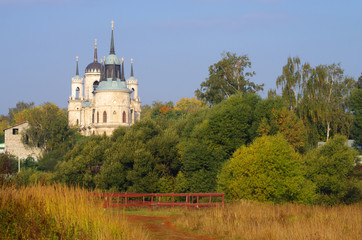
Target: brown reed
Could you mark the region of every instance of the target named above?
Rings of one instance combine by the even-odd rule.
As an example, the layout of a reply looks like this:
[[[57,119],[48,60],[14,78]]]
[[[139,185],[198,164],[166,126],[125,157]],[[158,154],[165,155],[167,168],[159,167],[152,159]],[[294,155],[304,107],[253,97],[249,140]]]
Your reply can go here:
[[[122,214],[106,214],[103,209],[96,204],[88,191],[78,187],[70,188],[56,184],[47,186],[35,185],[17,188],[13,186],[0,187],[0,239],[106,239],[149,239],[148,235],[138,226],[130,225]]]
[[[224,208],[197,209],[189,211],[183,210],[181,215],[174,219],[175,225],[184,230],[188,230],[200,234],[211,236],[217,236],[221,239],[289,239],[293,240],[308,239],[325,239],[332,240],[349,239],[353,240],[362,239],[362,204],[347,205],[343,205],[331,207],[319,206],[306,206],[294,204],[280,205],[253,202],[244,200],[237,203],[226,204]]]

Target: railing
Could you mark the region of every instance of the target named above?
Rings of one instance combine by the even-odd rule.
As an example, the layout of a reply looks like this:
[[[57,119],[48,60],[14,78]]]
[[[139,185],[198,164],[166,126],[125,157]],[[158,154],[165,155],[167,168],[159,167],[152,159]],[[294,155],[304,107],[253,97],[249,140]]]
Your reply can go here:
[[[95,193],[91,195],[96,198],[101,202],[103,202],[103,208],[131,207],[148,206],[152,209],[153,207],[158,206],[175,206],[196,207],[196,208],[210,206],[224,206],[224,193]]]

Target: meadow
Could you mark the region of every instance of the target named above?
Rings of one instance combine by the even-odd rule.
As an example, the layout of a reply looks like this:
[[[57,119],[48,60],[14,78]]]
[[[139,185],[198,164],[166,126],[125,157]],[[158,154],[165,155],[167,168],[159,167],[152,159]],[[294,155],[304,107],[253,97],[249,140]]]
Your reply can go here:
[[[0,239],[101,239],[124,239],[131,240],[135,239],[144,240],[150,239],[147,233],[139,227],[134,225],[131,226],[124,215],[119,214],[115,215],[105,214],[103,208],[99,206],[90,195],[88,191],[80,188],[70,188],[57,184],[55,185],[43,186],[39,185],[24,187],[4,186],[0,187]]]
[[[159,222],[158,216],[171,223],[181,232],[186,232],[215,239],[291,239],[295,240],[304,239],[362,239],[362,204],[330,206],[307,206],[296,204],[284,204],[262,203],[244,200],[231,203],[226,203],[224,207],[217,207],[194,209],[188,209],[183,207],[167,208],[159,207],[152,211],[147,208],[117,209],[103,209],[101,204],[97,203],[91,196],[89,191],[79,188],[71,188],[56,184],[54,185],[34,185],[25,187],[5,186],[0,187],[0,239],[140,239],[152,239],[153,234],[147,231],[145,224],[138,224],[130,220],[130,215],[145,216],[156,216],[152,224]],[[158,236],[162,236],[162,232],[158,232]]]
[[[182,210],[182,213],[173,219],[175,226],[182,230],[192,231],[193,233],[211,236],[217,236],[221,239],[291,239],[295,240],[308,239],[324,239],[333,240],[348,239],[352,240],[362,239],[362,204],[346,205],[342,205],[330,207],[322,206],[306,206],[293,204],[277,205],[243,200],[239,202],[226,204],[224,208],[218,207],[219,208],[195,209],[190,211]]]

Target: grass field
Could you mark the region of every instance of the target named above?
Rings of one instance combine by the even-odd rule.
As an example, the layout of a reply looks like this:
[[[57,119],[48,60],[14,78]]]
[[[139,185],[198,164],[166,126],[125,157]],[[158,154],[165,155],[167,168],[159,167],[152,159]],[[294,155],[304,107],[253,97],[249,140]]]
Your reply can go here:
[[[141,239],[150,239],[147,233],[139,227],[134,225],[129,224],[124,215],[118,214],[104,214],[103,208],[96,206],[88,191],[78,188],[71,189],[60,185],[44,186],[33,186],[17,188],[10,186],[0,188],[0,239],[105,239]]]
[[[188,232],[202,236],[207,236],[217,239],[343,239],[362,239],[362,205],[358,204],[329,207],[317,206],[305,206],[293,204],[280,205],[243,201],[232,203],[228,203],[223,207],[217,207],[197,209],[156,207],[152,212],[148,208],[116,209],[109,209],[105,211],[94,202],[88,191],[78,188],[68,188],[60,185],[44,186],[39,185],[19,188],[9,186],[0,188],[0,239],[135,239],[139,240],[150,239],[153,235],[136,223],[131,221],[127,215],[148,216],[160,216],[166,218],[161,221],[169,221],[181,231],[177,233],[182,237],[181,232]],[[162,236],[162,231],[167,228],[163,227],[158,229],[157,236]],[[152,222],[152,226],[157,228],[157,223]],[[176,239],[188,239],[180,237]]]
[[[362,205],[358,204],[346,206],[325,207],[321,206],[305,206],[293,204],[281,205],[277,205],[261,203],[257,203],[249,201],[241,201],[237,203],[226,204],[224,208],[219,208],[197,209],[189,211],[185,210],[178,216],[173,221],[178,228],[209,236],[218,236],[222,239],[290,239],[296,240],[301,239],[349,239],[353,240],[362,239]]]

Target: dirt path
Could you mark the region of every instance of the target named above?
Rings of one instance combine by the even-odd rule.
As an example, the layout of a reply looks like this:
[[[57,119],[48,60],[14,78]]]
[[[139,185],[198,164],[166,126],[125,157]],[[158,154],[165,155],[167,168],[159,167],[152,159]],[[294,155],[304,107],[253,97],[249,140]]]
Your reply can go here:
[[[163,240],[213,240],[214,238],[203,236],[196,235],[189,233],[180,231],[171,224],[169,217],[151,216],[127,215],[128,219],[132,222],[136,224],[140,224],[144,226],[150,233],[152,239]]]

